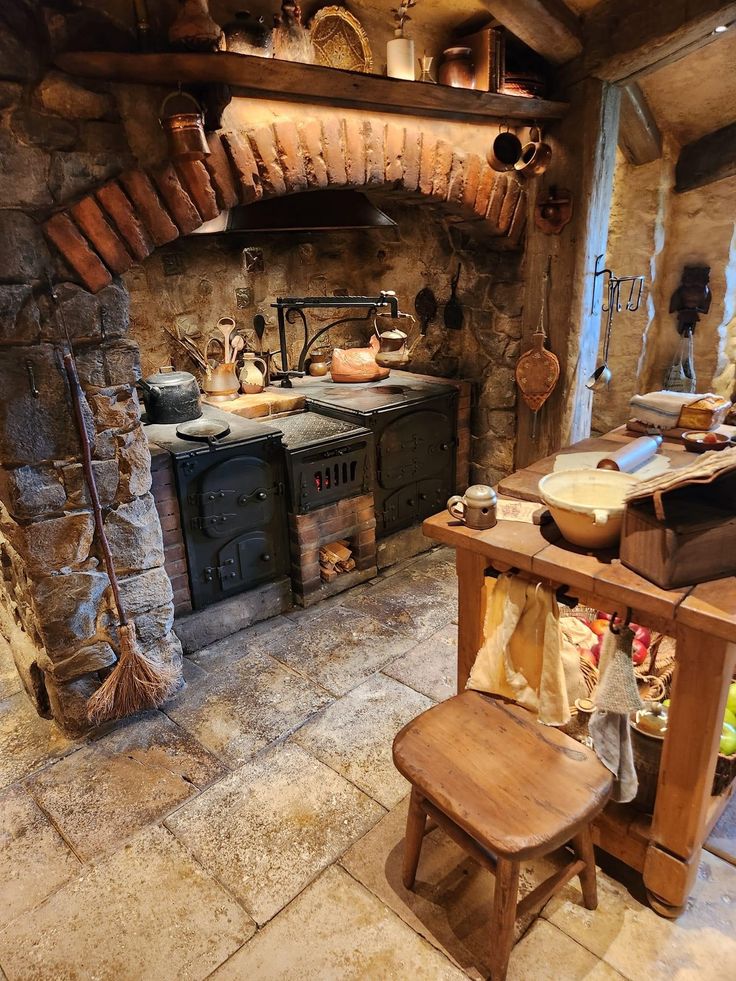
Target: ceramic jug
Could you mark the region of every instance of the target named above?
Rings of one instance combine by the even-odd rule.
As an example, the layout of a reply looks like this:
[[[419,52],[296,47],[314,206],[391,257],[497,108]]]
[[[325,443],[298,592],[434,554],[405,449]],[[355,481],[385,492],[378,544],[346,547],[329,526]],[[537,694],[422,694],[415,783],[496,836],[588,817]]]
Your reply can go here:
[[[460,520],[469,528],[477,530],[486,530],[494,527],[497,522],[496,508],[497,504],[497,497],[495,491],[488,485],[472,485],[466,491],[464,495],[456,495],[447,500],[447,509],[452,516]]]
[[[245,352],[243,355],[243,366],[239,375],[241,391],[245,394],[257,394],[263,392],[266,382],[267,366],[265,360],[259,357],[254,352]]]
[[[204,392],[210,400],[225,401],[237,398],[239,387],[238,378],[235,371],[235,365],[229,361],[217,365],[213,368],[208,367],[202,385]]]

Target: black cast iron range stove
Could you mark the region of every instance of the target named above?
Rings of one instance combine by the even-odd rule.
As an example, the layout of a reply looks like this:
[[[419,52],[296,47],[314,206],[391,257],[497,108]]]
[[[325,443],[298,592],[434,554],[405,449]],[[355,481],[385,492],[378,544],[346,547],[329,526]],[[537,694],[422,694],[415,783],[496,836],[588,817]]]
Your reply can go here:
[[[373,488],[377,523],[376,534],[381,537],[419,522],[442,509],[455,490],[455,466],[457,435],[456,388],[402,377],[400,382],[392,383],[391,377],[385,381],[358,384],[306,383],[303,388],[308,409],[364,427],[372,433],[375,443],[374,472],[375,480]]]
[[[203,421],[210,421],[228,432],[216,439],[193,441],[179,437],[176,425],[145,425],[147,439],[167,450],[172,457],[185,546],[193,607],[197,609],[286,574],[289,566],[284,468],[280,431],[273,427],[241,418],[203,404]]]

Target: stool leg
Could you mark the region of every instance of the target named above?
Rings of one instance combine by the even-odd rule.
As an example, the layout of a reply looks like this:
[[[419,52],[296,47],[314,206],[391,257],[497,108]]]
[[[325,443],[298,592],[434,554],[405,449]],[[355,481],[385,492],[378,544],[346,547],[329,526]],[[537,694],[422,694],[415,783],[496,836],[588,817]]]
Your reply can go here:
[[[513,945],[518,893],[519,872],[520,866],[518,862],[498,857],[497,862],[491,928],[491,949],[490,953],[491,981],[505,981],[510,956]]]
[[[590,828],[589,824],[576,836],[572,840],[574,850],[579,859],[585,861],[585,869],[580,873],[579,878],[583,895],[584,907],[593,910],[598,907],[595,857]]]
[[[404,886],[408,889],[413,889],[422,846],[427,816],[421,805],[422,797],[416,788],[412,788],[406,826],[403,863],[402,879]]]

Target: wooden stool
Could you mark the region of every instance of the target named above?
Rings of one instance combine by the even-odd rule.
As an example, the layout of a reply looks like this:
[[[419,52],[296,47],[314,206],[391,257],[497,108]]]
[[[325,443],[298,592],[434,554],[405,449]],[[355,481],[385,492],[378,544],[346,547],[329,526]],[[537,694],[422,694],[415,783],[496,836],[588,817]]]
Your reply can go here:
[[[539,724],[534,715],[520,707],[474,691],[466,691],[424,712],[398,732],[393,745],[394,764],[412,785],[405,841],[403,880],[406,888],[413,888],[428,816],[496,878],[492,920],[491,979],[504,980],[512,947],[515,918],[541,906],[573,877],[579,876],[586,908],[597,907],[596,870],[589,823],[603,808],[611,791],[612,777],[593,752],[556,729]],[[520,862],[550,853],[570,841],[577,857],[517,903]]]

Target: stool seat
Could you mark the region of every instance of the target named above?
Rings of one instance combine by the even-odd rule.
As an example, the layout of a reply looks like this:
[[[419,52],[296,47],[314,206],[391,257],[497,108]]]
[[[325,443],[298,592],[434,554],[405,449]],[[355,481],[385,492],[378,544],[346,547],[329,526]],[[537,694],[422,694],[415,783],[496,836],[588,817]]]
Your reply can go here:
[[[602,809],[610,793],[613,777],[591,750],[556,729],[539,724],[535,716],[523,708],[475,691],[466,691],[430,709],[406,725],[394,739],[394,764],[417,791],[490,853],[517,861],[546,854],[566,843]]]

